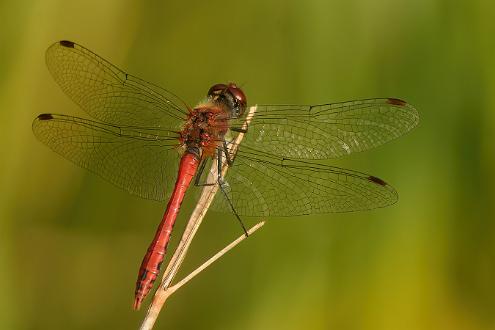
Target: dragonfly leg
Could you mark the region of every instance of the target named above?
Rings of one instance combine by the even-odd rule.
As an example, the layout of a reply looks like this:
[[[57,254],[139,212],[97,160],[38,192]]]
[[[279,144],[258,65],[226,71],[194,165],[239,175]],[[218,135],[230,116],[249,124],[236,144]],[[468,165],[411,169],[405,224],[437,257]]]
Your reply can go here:
[[[223,143],[223,151],[225,155],[227,164],[230,166],[232,165],[235,157],[235,155],[231,158],[230,154],[228,149],[226,140],[224,138]]]
[[[245,133],[249,130],[241,128],[231,127],[230,130],[236,132],[243,133]]]
[[[218,154],[217,158],[218,162],[218,174],[217,179],[219,187],[227,201],[233,212],[235,216],[239,222],[243,230],[246,237],[250,236],[249,235],[243,222],[238,214],[235,209],[225,189],[225,184],[224,180],[222,176],[222,153],[224,152],[220,147],[216,150],[218,150]],[[224,142],[224,147],[226,147],[225,140]],[[227,156],[227,154],[229,153],[225,152]]]
[[[200,183],[201,178],[204,172],[204,171],[207,161],[205,158],[201,163],[199,168],[195,177],[194,185],[197,186],[211,186],[216,184],[216,182],[214,183]]]

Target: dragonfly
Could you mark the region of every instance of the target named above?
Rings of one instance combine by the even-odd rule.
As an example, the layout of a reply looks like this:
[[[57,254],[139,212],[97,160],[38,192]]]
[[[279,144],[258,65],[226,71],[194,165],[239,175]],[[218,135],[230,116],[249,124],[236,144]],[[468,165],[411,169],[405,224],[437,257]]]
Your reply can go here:
[[[319,163],[318,160],[337,158],[378,147],[408,132],[417,125],[419,118],[417,110],[405,101],[395,98],[376,98],[315,105],[258,105],[249,125],[245,126],[247,102],[246,94],[235,83],[215,84],[208,91],[205,98],[194,107],[190,107],[177,95],[165,89],[127,73],[83,46],[71,41],[63,40],[53,44],[46,50],[46,64],[56,83],[91,118],[84,118],[61,114],[43,113],[33,120],[32,129],[38,139],[60,155],[130,193],[146,199],[168,202],[163,218],[141,264],[136,283],[134,308],[138,309],[158,276],[181,204],[188,188],[218,184],[222,193],[216,195],[212,205],[213,210],[232,214],[242,223],[242,217],[289,217],[302,215],[358,211],[385,207],[395,203],[399,197],[396,190],[380,178],[364,173]],[[207,163],[218,164],[218,176],[209,183],[204,169]],[[241,132],[244,136],[234,155],[228,152]],[[229,166],[226,174],[222,175],[221,166]]]

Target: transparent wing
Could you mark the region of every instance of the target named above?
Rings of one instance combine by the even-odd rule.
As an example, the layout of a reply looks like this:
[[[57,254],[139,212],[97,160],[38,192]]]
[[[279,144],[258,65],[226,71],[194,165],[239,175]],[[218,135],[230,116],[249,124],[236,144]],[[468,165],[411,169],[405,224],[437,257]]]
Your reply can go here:
[[[49,70],[64,92],[76,103],[92,117],[100,121],[120,125],[132,125],[173,129],[180,129],[182,123],[185,119],[188,112],[187,107],[182,100],[170,92],[127,73],[121,70],[104,59],[82,46],[70,41],[60,41],[49,47],[46,52],[46,62]]]
[[[233,164],[228,170],[224,186],[235,209],[242,216],[290,216],[314,214],[366,210],[388,206],[396,202],[398,197],[396,191],[389,185],[380,179],[367,174],[335,167],[296,160],[292,160],[261,153],[253,149],[245,148],[240,150]],[[212,206],[214,210],[225,212],[233,212],[222,193],[217,193]]]
[[[336,158],[355,152],[359,152],[374,148],[390,141],[406,133],[417,125],[420,117],[415,109],[404,101],[390,98],[379,98],[311,106],[291,105],[258,105],[257,109],[241,144],[240,148],[249,147],[278,156],[299,159],[319,159]],[[241,127],[243,119],[234,120],[231,125]]]
[[[74,163],[95,173],[117,186],[133,194],[144,198],[156,200],[163,200],[167,198],[173,188],[180,156],[178,152],[178,143],[176,133],[162,129],[112,125],[71,116],[50,114],[41,114],[33,122],[32,128],[35,136],[53,150]]]

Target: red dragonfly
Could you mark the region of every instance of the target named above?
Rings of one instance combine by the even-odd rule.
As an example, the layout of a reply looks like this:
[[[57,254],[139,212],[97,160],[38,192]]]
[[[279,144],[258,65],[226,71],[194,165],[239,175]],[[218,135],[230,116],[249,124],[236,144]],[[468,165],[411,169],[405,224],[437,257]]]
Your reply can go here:
[[[364,173],[316,163],[312,160],[335,158],[374,148],[398,137],[417,125],[419,118],[417,111],[405,101],[393,98],[380,98],[316,105],[259,105],[247,129],[242,129],[248,100],[242,90],[233,83],[215,85],[209,89],[205,100],[192,108],[171,92],[126,73],[86,48],[71,41],[60,41],[49,47],[46,53],[46,62],[49,70],[64,92],[94,119],[55,114],[41,114],[33,121],[33,131],[37,138],[56,152],[78,165],[91,171],[132,194],[148,199],[169,201],[162,220],[141,264],[136,285],[134,308],[138,309],[157,277],[182,200],[193,179],[195,186],[218,184],[223,193],[216,196],[212,206],[215,210],[233,213],[239,221],[244,216],[291,216],[335,212],[366,210],[388,206],[396,202],[398,197],[396,191],[381,179]],[[207,162],[217,162],[220,170],[225,156],[229,169],[224,178],[219,174],[216,182],[206,182],[203,173]],[[235,155],[229,153],[229,147],[241,131],[245,135]]]

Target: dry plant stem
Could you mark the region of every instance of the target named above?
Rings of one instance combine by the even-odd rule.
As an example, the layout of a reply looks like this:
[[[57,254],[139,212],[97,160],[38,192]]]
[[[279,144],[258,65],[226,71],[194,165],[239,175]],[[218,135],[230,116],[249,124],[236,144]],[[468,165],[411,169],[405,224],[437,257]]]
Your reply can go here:
[[[247,238],[244,233],[235,240],[218,252],[204,263],[192,272],[177,283],[169,288],[165,289],[165,291],[168,291],[168,297],[188,282],[202,271],[206,269],[210,265],[236,246],[241,242]],[[258,223],[252,227],[248,230],[248,234],[251,235],[265,224],[265,221],[263,221]]]
[[[160,311],[166,300],[171,293],[165,289],[170,287],[171,283],[178,271],[187,253],[189,247],[202,221],[212,202],[219,187],[216,183],[215,185],[205,187],[197,204],[190,218],[179,243],[163,275],[161,284],[155,293],[153,300],[148,310],[140,329],[145,330],[152,329]],[[239,133],[235,141],[229,148],[230,154],[235,154],[240,143],[244,137],[244,133]],[[246,130],[256,111],[256,106],[252,106],[249,110],[244,124],[242,128]],[[207,181],[212,182],[211,180],[216,180],[217,174],[217,165],[213,162]],[[222,169],[222,176],[225,176],[228,166],[225,159]]]
[[[224,248],[218,252],[204,263],[180,281],[174,285],[169,287],[162,290],[158,290],[155,296],[152,304],[158,307],[155,313],[149,313],[152,309],[151,306],[146,317],[141,326],[141,330],[145,329],[147,330],[152,328],[156,319],[161,308],[169,297],[180,288],[213,263],[248,237],[244,234],[243,234],[231,243]],[[256,231],[262,227],[266,223],[263,221],[248,229],[248,234],[251,235]]]

